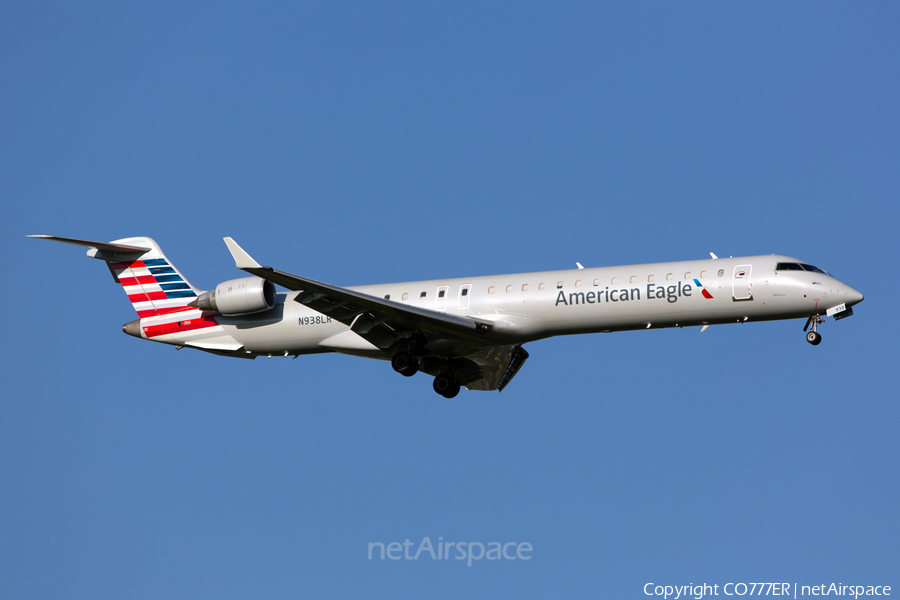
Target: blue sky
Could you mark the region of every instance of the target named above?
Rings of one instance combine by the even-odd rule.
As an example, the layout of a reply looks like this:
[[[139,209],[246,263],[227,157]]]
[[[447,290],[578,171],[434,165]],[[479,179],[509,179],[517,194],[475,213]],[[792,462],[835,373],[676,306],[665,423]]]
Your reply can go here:
[[[0,417],[0,596],[14,598],[643,597],[643,584],[785,581],[899,586],[897,357],[893,326],[900,176],[897,6],[890,3],[637,4],[614,6],[505,3],[401,4],[10,4],[0,7],[0,178],[4,203],[0,242],[7,259]],[[430,377],[401,378],[382,362],[336,356],[239,361],[137,341],[120,332],[134,311],[103,265],[76,248],[24,239],[39,233],[103,240],[139,235],[152,236],[193,284],[205,289],[239,274],[220,238],[231,235],[262,263],[340,285],[647,262],[781,252],[819,265],[867,295],[852,319],[825,323],[821,346],[808,346],[798,321],[559,338],[530,344],[527,364],[503,394],[468,392],[449,402],[432,393]],[[367,543],[423,539],[531,543],[531,561],[368,561]]]

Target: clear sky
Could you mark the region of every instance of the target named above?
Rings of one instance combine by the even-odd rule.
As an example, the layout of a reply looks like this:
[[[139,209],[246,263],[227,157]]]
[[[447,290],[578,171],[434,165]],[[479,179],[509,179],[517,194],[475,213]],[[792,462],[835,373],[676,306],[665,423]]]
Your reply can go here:
[[[0,414],[0,598],[643,598],[643,584],[780,582],[900,586],[900,506],[896,316],[900,164],[900,10],[895,3],[565,3],[106,3],[5,3],[0,9],[0,245],[6,258]],[[386,363],[333,355],[244,362],[135,340],[119,329],[136,316],[102,263],[86,258],[82,249],[26,239],[41,233],[106,241],[140,234],[153,237],[193,284],[205,289],[239,275],[221,238],[232,236],[263,264],[341,285],[648,262],[782,252],[827,269],[867,296],[852,318],[823,325],[821,346],[807,345],[799,321],[558,338],[531,344],[529,362],[502,394],[464,391],[453,401],[435,395],[428,376],[400,377]],[[367,561],[367,544],[423,540],[528,543],[534,548],[529,561]]]

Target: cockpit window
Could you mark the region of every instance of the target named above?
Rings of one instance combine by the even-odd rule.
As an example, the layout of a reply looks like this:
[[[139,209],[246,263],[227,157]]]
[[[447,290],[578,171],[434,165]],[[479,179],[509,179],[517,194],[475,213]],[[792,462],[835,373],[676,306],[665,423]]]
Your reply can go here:
[[[824,274],[828,274],[827,272],[814,266],[807,264],[801,264],[801,266],[804,270],[812,272]]]
[[[803,263],[777,263],[776,267],[776,271],[805,271],[819,273],[821,274],[830,275],[828,272],[811,265]]]
[[[776,267],[776,271],[787,270],[800,271],[805,270],[797,263],[778,263]]]

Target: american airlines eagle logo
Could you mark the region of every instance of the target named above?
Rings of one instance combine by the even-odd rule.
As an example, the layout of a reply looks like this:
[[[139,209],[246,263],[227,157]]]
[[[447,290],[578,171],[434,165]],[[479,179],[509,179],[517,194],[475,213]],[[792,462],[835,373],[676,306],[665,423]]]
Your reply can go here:
[[[697,288],[701,290],[703,297],[709,299],[713,299],[713,297],[709,291],[705,288],[699,280],[695,278],[693,280]]]

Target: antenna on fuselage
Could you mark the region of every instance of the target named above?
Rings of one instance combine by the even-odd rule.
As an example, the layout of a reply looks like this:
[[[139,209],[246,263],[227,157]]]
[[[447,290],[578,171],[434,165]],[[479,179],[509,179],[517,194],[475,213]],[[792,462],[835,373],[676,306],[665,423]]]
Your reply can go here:
[[[713,260],[714,259],[718,259],[718,255],[717,257],[713,252],[711,252],[709,253]]]
[[[582,266],[580,262],[576,262],[577,268],[580,269],[584,269],[583,264]]]

